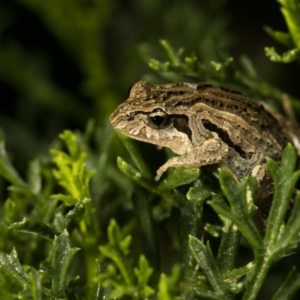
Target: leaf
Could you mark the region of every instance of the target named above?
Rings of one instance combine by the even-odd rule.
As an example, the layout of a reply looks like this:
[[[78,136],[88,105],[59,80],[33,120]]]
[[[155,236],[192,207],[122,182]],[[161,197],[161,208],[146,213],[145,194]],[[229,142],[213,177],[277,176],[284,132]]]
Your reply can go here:
[[[59,136],[66,144],[69,151],[69,154],[63,152],[58,150],[53,149],[50,151],[57,168],[53,170],[53,176],[57,179],[59,183],[66,191],[68,195],[55,195],[51,197],[57,200],[61,200],[68,205],[74,205],[77,201],[82,200],[90,197],[89,192],[89,183],[94,174],[94,170],[87,170],[86,168],[87,154],[79,149],[79,145],[77,145],[77,139],[75,134],[70,131],[65,131]]]
[[[206,200],[212,196],[212,191],[199,180],[197,180],[192,187],[191,187],[186,195],[187,199],[192,202],[200,203]]]
[[[141,186],[154,193],[156,192],[156,189],[151,181],[144,176],[143,175],[142,173],[138,171],[126,162],[123,158],[119,157],[117,159],[117,164],[122,173],[129,178]]]
[[[300,49],[296,49],[296,48],[289,50],[283,53],[282,55],[278,54],[274,47],[265,47],[265,53],[267,57],[269,57],[270,60],[274,62],[289,63],[298,60],[300,57]]]
[[[289,63],[299,59],[300,57],[300,49],[294,48],[287,51],[282,54],[283,55],[278,54],[274,47],[265,47],[265,52],[266,56],[270,58],[270,60],[276,62]]]
[[[10,229],[31,234],[36,234],[48,240],[53,240],[55,235],[57,234],[53,228],[46,224],[35,220],[30,220],[26,218],[25,218],[20,222],[14,223],[9,226],[9,230]]]
[[[5,149],[5,145],[3,133],[1,130],[0,135],[0,175],[7,180],[12,184],[19,187],[24,189],[28,189],[28,188],[25,182],[23,181],[14,168],[9,159],[7,153]]]
[[[183,51],[181,48],[176,54],[174,50],[166,40],[161,39],[160,41],[159,41],[161,45],[165,50],[170,60],[171,65],[175,66],[179,66],[181,62],[180,59],[180,55]]]
[[[295,240],[300,231],[300,192],[298,191],[296,196],[294,205],[293,207],[291,216],[289,218],[285,228],[277,244],[277,251],[282,253],[283,252],[287,250],[287,248],[294,246],[294,245],[296,241]]]
[[[59,138],[64,141],[67,146],[69,152],[71,157],[76,158],[77,158],[79,154],[76,136],[73,132],[69,130],[65,130],[64,132],[59,135]]]
[[[73,209],[68,212],[65,217],[66,219],[70,220],[74,220],[78,223],[83,220],[84,215],[85,211],[85,204],[91,201],[91,199],[87,199],[87,198],[82,201],[78,201],[75,205]]]
[[[78,200],[78,198],[74,198],[73,196],[62,194],[54,194],[56,195],[51,195],[51,197],[50,198],[57,201],[61,201],[67,206],[72,206],[77,204]]]
[[[163,73],[168,73],[173,75],[173,80],[175,79],[177,74],[183,74],[188,75],[195,76],[195,72],[194,72],[197,67],[197,57],[194,55],[189,56],[182,59],[182,57],[184,50],[183,48],[179,48],[176,52],[167,40],[160,40],[159,42],[164,49],[167,55],[169,60],[165,62],[160,62],[154,59],[150,59],[149,63],[149,67],[154,70]],[[178,75],[177,78],[178,81]]]
[[[65,229],[64,232],[58,236],[55,237],[52,248],[52,255],[51,264],[53,273],[51,283],[51,287],[54,297],[60,298],[64,298],[65,296],[66,282],[67,272],[73,257],[78,250],[81,250],[78,248],[71,248],[70,245],[69,234]]]
[[[147,178],[151,178],[151,173],[145,162],[139,152],[135,142],[131,139],[116,130],[116,132],[118,136],[121,140],[129,153],[134,163],[137,167],[140,172],[144,174]]]
[[[172,190],[177,187],[182,185],[189,184],[199,178],[200,170],[199,168],[176,168],[159,184],[158,189],[161,190]]]
[[[254,201],[255,194],[257,190],[257,185],[254,181],[249,178],[245,178],[241,183],[238,183],[231,173],[224,169],[219,169],[219,178],[221,187],[226,197],[229,202],[233,212],[238,215],[243,215],[247,219],[252,219],[251,209],[253,205]]]
[[[273,47],[266,47],[265,50],[266,56],[268,56],[271,61],[285,63],[289,63],[300,59],[300,9],[298,0],[277,0],[282,5],[281,10],[282,13],[289,31],[288,33],[276,31],[266,26],[265,29],[269,35],[279,42],[283,44],[290,49],[281,55],[279,55]]]
[[[231,221],[229,219],[225,219],[223,222],[222,235],[219,248],[218,250],[217,263],[221,273],[227,273],[234,269],[238,251],[239,250],[240,234],[238,230],[236,225]]]
[[[134,273],[138,280],[138,284],[139,294],[142,298],[148,297],[154,294],[154,289],[147,285],[150,277],[153,272],[153,268],[150,267],[148,262],[145,256],[144,255],[140,255],[139,262],[139,266],[138,268],[134,268]]]
[[[293,42],[290,34],[286,32],[278,31],[273,30],[273,29],[268,26],[265,26],[264,29],[268,34],[270,36],[275,40],[280,43],[284,45],[289,48],[292,48],[293,46]]]
[[[42,300],[43,291],[42,286],[41,278],[39,273],[34,269],[32,268],[30,271],[30,275],[31,290],[31,294],[32,300]]]
[[[300,175],[300,171],[294,172],[297,156],[295,151],[289,143],[284,150],[280,167],[277,163],[270,159],[267,159],[267,166],[270,173],[274,181],[274,190],[275,188],[272,204],[268,218],[268,221],[266,231],[265,240],[270,242],[271,244],[275,245],[279,237],[280,239],[279,231],[280,233],[280,228],[284,223],[285,218],[295,185]]]
[[[120,229],[118,225],[115,220],[111,220],[111,221],[108,227],[108,238],[109,240],[107,245],[99,247],[100,252],[106,257],[110,259],[115,263],[119,270],[122,275],[125,285],[130,286],[134,285],[134,278],[133,274],[132,269],[126,256],[130,252],[129,247],[131,243],[131,236],[129,235],[123,237]]]
[[[169,285],[167,277],[163,272],[160,277],[159,283],[158,286],[158,300],[172,300],[171,293],[170,295],[169,289]]]
[[[221,214],[225,217],[233,221],[250,244],[254,249],[259,249],[262,247],[263,243],[262,239],[252,219],[254,212],[254,199],[257,189],[257,183],[255,179],[251,177],[246,178],[240,183],[237,182],[229,171],[220,169],[219,172],[219,178],[222,190],[230,204],[231,211],[226,207],[218,203],[212,202],[208,203],[216,210],[216,212]]]
[[[291,144],[289,143],[285,148],[282,155],[281,162],[280,166],[281,166],[282,173],[286,174],[290,174],[294,172],[296,166],[297,160],[297,155],[295,150]]]
[[[293,41],[295,45],[299,50],[300,48],[300,12],[299,1],[295,0],[278,0],[278,2],[282,5],[281,10],[290,33]]]
[[[228,59],[221,63],[213,61],[212,60],[211,64],[216,70],[217,71],[222,71],[228,73],[226,72],[232,73],[233,69],[232,65],[234,61],[233,57],[228,58]]]
[[[219,296],[229,297],[227,287],[222,278],[218,268],[215,260],[210,249],[209,244],[206,246],[202,243],[196,238],[190,235],[189,240],[189,245],[193,255],[195,259],[198,263],[201,269],[205,274],[207,279],[212,287]]]
[[[109,244],[113,247],[119,248],[125,255],[128,254],[128,248],[130,244],[131,243],[126,242],[126,243],[122,243],[122,234],[120,228],[115,220],[113,218],[110,223],[108,227],[108,232]],[[123,248],[121,245],[123,244]],[[127,239],[126,237],[125,239]]]
[[[9,276],[17,281],[22,285],[30,286],[30,281],[29,277],[25,272],[22,267],[19,261],[15,248],[13,248],[10,254],[7,254],[0,252],[0,269],[4,272]]]
[[[8,223],[11,223],[14,219],[15,216],[18,211],[18,208],[16,204],[12,199],[9,198],[5,201],[4,206],[4,215]]]

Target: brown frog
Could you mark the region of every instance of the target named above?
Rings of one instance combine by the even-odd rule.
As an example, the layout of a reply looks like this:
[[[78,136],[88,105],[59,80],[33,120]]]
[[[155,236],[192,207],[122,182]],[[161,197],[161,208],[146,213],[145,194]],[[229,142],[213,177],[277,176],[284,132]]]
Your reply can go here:
[[[267,174],[265,162],[267,156],[279,162],[284,147],[290,141],[295,143],[295,136],[289,129],[282,125],[282,117],[276,117],[261,104],[250,99],[237,92],[203,83],[198,84],[190,83],[174,83],[159,85],[154,85],[144,81],[139,81],[131,89],[129,98],[114,111],[110,118],[113,127],[125,135],[138,140],[169,148],[175,153],[179,155],[171,158],[157,170],[156,180],[160,179],[161,175],[170,167],[183,167],[190,168],[216,164],[220,167],[224,167],[230,170],[238,181],[248,175],[253,175],[258,179],[261,188],[260,197],[267,198],[273,191],[271,180]]]

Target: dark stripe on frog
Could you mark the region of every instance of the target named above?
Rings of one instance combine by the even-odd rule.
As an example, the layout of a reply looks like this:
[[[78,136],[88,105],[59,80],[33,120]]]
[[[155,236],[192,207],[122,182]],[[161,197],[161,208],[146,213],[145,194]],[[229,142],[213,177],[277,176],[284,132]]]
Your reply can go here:
[[[192,133],[189,127],[189,120],[187,116],[185,115],[172,115],[173,120],[173,124],[174,128],[181,132],[185,133],[189,138],[191,141],[192,137]]]
[[[206,119],[202,119],[202,123],[205,128],[210,131],[218,134],[219,138],[231,148],[233,148],[241,157],[245,159],[249,159],[251,157],[251,153],[250,155],[243,151],[241,147],[235,144],[232,141],[229,136],[227,132],[221,128],[214,124],[210,121]]]

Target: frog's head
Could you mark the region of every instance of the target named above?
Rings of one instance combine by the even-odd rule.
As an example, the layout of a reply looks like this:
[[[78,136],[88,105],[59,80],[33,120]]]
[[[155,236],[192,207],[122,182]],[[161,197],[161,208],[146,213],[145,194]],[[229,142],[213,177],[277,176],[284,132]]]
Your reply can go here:
[[[169,148],[178,154],[186,153],[192,145],[191,138],[191,132],[189,128],[189,120],[187,115],[183,114],[172,114],[168,107],[168,101],[171,96],[169,91],[172,84],[168,85],[156,86],[141,80],[132,87],[128,99],[119,106],[113,113],[110,118],[111,123],[114,128],[125,135],[138,140]]]

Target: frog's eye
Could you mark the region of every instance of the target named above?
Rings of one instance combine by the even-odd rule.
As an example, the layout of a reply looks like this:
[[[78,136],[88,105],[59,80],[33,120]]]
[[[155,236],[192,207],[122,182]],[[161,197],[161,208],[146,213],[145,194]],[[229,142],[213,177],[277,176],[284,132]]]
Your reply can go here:
[[[172,118],[165,112],[160,109],[157,109],[153,111],[148,115],[148,122],[149,126],[155,129],[163,129],[167,127],[171,124]]]

